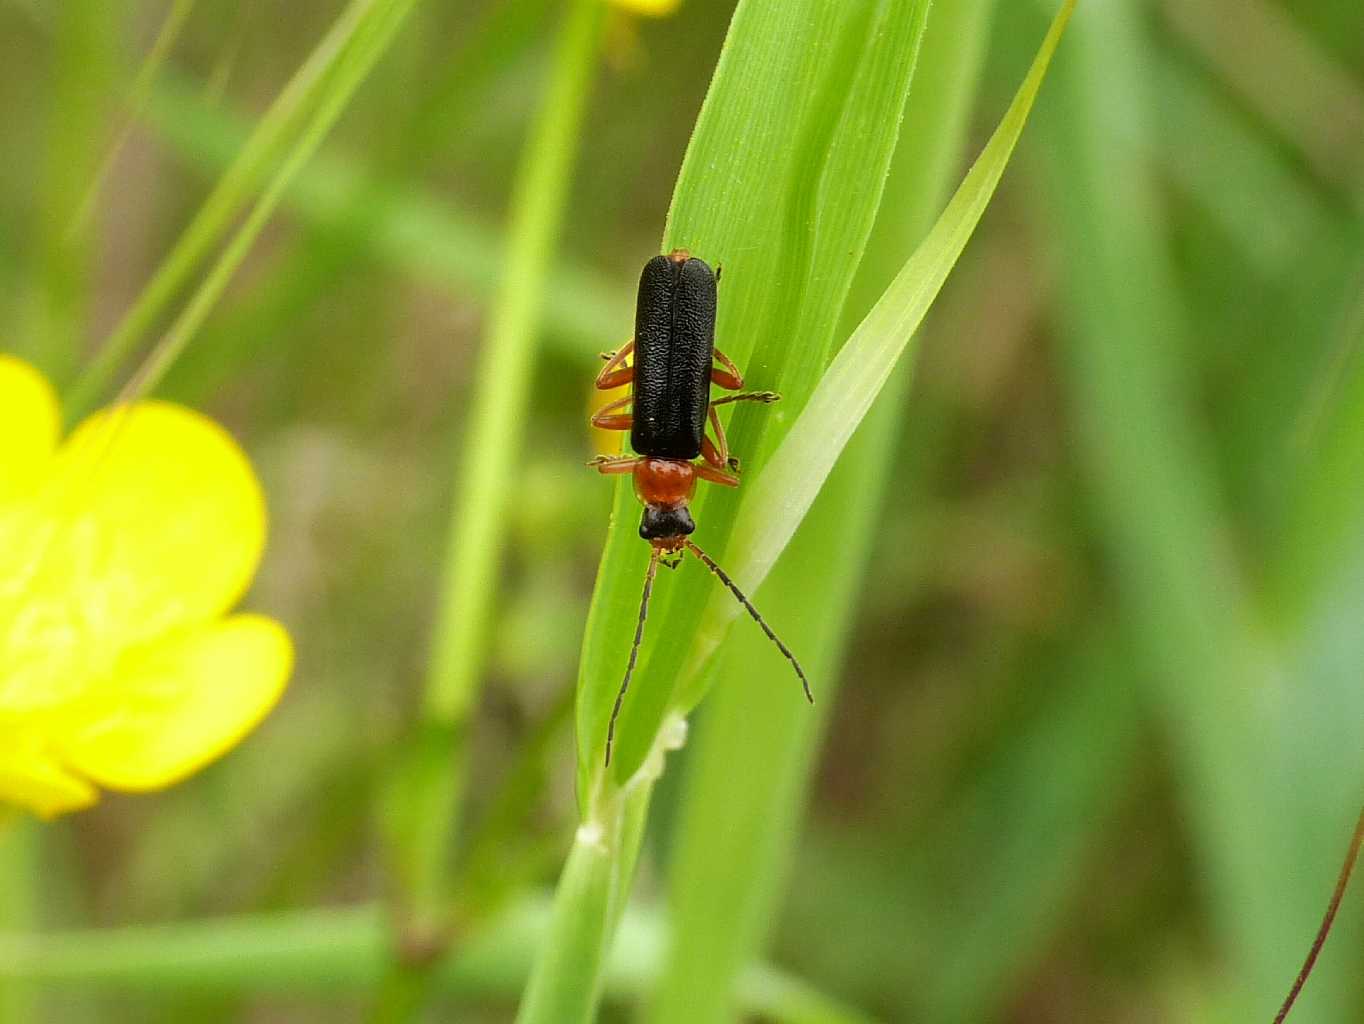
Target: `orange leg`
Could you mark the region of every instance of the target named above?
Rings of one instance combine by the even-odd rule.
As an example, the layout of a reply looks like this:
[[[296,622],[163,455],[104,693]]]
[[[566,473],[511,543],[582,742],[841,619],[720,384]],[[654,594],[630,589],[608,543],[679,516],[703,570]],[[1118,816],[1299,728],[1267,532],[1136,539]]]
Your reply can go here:
[[[597,468],[601,474],[622,474],[631,472],[640,460],[636,457],[628,456],[598,456],[586,464],[590,467]]]
[[[740,390],[744,385],[742,374],[731,360],[720,350],[714,348],[713,353],[714,359],[723,365],[724,369],[712,367],[710,380],[718,386],[730,390]]]
[[[738,477],[703,461],[694,465],[695,471],[698,478],[724,486],[737,487],[740,481]]]
[[[715,442],[712,442],[709,436],[703,437],[702,452],[704,460],[717,469],[724,470],[731,467],[727,439],[713,403],[709,408],[708,415],[709,421],[715,436]]]
[[[766,404],[779,400],[780,396],[774,392],[764,391],[729,395],[711,402],[708,412],[709,421],[713,429],[716,441],[712,443],[709,437],[703,438],[702,454],[706,461],[716,468],[722,470],[728,469],[736,474],[739,470],[739,460],[730,455],[726,435],[715,408],[720,405],[745,401],[757,401]]]
[[[632,414],[627,413],[621,414],[614,411],[625,407],[633,400],[630,394],[606,404],[592,416],[590,422],[592,426],[609,430],[626,430],[631,429],[633,420]]]
[[[634,367],[622,365],[633,352],[635,343],[633,339],[611,356],[596,378],[595,387],[604,390],[610,390],[632,381],[634,377]]]

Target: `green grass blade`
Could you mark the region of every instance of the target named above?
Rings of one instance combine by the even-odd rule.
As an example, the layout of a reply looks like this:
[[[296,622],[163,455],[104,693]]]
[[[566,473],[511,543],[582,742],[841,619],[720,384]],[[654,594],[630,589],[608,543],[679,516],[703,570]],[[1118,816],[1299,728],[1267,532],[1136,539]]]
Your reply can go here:
[[[750,593],[760,585],[795,532],[850,438],[902,355],[982,215],[1022,131],[1053,54],[1073,10],[1075,0],[1066,0],[1058,11],[1030,69],[1001,122],[935,226],[836,357],[788,434],[752,487],[735,524],[731,545],[736,554],[730,573]],[[684,677],[678,703],[684,710],[694,707],[706,690],[703,670],[723,638],[726,628],[743,611],[729,602],[712,600]]]
[[[6,809],[0,828],[0,877],[4,883],[4,896],[0,900],[0,928],[17,933],[30,932],[41,925],[39,908],[40,894],[37,890],[41,871],[43,836],[39,822],[18,817],[20,812]],[[21,976],[0,977],[0,1021],[4,1024],[18,1024],[37,1019],[35,993],[28,979]]]
[[[545,104],[529,145],[513,200],[506,261],[481,357],[460,472],[457,503],[452,519],[448,558],[427,692],[428,713],[439,720],[462,719],[476,695],[502,544],[501,526],[513,476],[518,426],[525,418],[538,335],[536,327],[568,197],[603,16],[600,0],[578,0],[565,26]]]
[[[1298,148],[1317,174],[1351,192],[1357,208],[1364,199],[1356,176],[1364,153],[1364,91],[1348,68],[1340,64],[1337,57],[1305,31],[1288,10],[1267,0],[1226,0],[1194,5],[1167,0],[1161,5],[1171,26],[1219,72],[1224,82]]]
[[[417,0],[378,0],[369,18],[361,23],[322,90],[315,110],[245,220],[163,338],[157,343],[119,397],[126,401],[146,394],[153,390],[196,333],[220,299],[271,217],[296,174],[310,159],[345,110],[353,94],[385,52]]]
[[[388,930],[383,907],[375,903],[183,922],[43,934],[0,933],[0,983],[23,982],[38,990],[147,992],[162,997],[186,994],[227,994],[347,999],[362,995],[378,981],[388,956]],[[465,938],[436,974],[435,985],[443,994],[483,1000],[512,998],[524,982],[534,953],[547,938],[552,912],[548,897],[532,893],[512,904],[498,917]],[[801,980],[763,963],[746,972],[740,987],[742,1010],[785,1024],[863,1024],[866,1019]],[[663,944],[663,919],[656,912],[632,907],[621,922],[622,941],[607,966],[603,987],[614,998],[638,997],[656,977]]]
[[[609,931],[615,864],[626,855],[621,844],[622,836],[618,824],[610,833],[588,825],[578,831],[556,891],[551,927],[539,951],[516,1019],[518,1024],[591,1021],[601,991],[603,964],[611,938]]]
[[[373,15],[379,0],[352,0],[258,123],[248,141],[152,277],[63,401],[68,420],[76,419],[97,402],[184,285],[223,236],[260,181],[270,163],[278,157],[325,87],[330,73],[360,29]]]
[[[318,230],[353,240],[372,258],[417,281],[492,303],[506,257],[502,236],[445,197],[406,182],[373,180],[374,170],[360,161],[327,152],[318,154],[300,174],[283,199],[286,207]],[[602,339],[616,336],[633,310],[633,296],[601,273],[575,263],[559,267],[546,283],[542,322],[547,344],[582,358],[601,350]],[[228,165],[249,134],[242,119],[211,105],[184,84],[173,80],[161,83],[147,110],[153,128],[175,149],[213,171]],[[370,205],[371,215],[360,214],[354,202],[358,194]]]
[[[1321,598],[1331,596],[1331,588],[1354,569],[1352,562],[1341,555],[1356,543],[1364,505],[1364,421],[1364,301],[1355,290],[1338,316],[1339,329],[1321,383],[1299,422],[1291,444],[1295,458],[1293,485],[1283,538],[1275,560],[1278,607],[1286,611],[1285,619],[1297,620]],[[1364,263],[1356,273],[1356,281],[1364,284]]]
[[[567,1024],[591,1020],[603,988],[608,953],[619,943],[613,943],[625,915],[629,890],[646,820],[654,775],[645,778],[597,820],[580,825],[556,890],[548,937],[538,951],[517,1017],[518,1024]],[[659,750],[653,762],[661,772],[663,753]]]
[[[126,144],[136,121],[143,111],[157,77],[161,74],[165,60],[193,10],[196,0],[172,0],[160,27],[128,91],[120,124],[102,160],[86,188],[67,229],[72,235],[80,232],[88,222],[109,171]]]
[[[807,0],[795,9],[740,4],[679,177],[664,247],[685,246],[724,266],[716,343],[746,369],[749,387],[780,389],[784,402],[763,410],[739,409],[726,429],[748,472],[760,467],[782,431],[812,391],[836,341],[836,328],[875,214],[896,138],[883,128],[901,117],[923,14],[923,5],[834,4]],[[635,533],[639,508],[628,486],[620,486],[588,624],[579,679],[579,793],[589,797],[599,788],[607,723],[633,630],[646,551]],[[635,686],[621,713],[611,774],[617,785],[641,765],[663,720],[702,608],[716,584],[697,564],[659,582]],[[726,538],[747,487],[735,493],[700,492],[693,504],[699,543],[724,563]]]
[[[793,410],[813,391],[835,341],[837,324],[872,226],[896,139],[875,128],[900,119],[923,25],[924,8],[809,3],[794,12],[744,3],[738,8],[679,180],[664,247],[685,246],[726,267],[718,332],[721,346],[749,369],[751,386],[780,386]],[[610,778],[602,768],[605,731],[624,653],[618,641],[633,631],[644,551],[633,531],[638,510],[627,488],[622,486],[589,620],[579,685],[579,770],[586,831],[609,834],[622,829],[621,780],[632,807],[644,799],[679,722],[663,715],[712,581],[702,573],[682,574],[657,595],[653,622],[667,622],[667,631],[656,631],[625,713]],[[788,420],[786,416],[755,417],[742,410],[731,422],[731,435],[750,466],[761,464]],[[596,917],[610,909],[611,898],[575,901],[564,889],[560,906],[567,936],[597,943]],[[707,523],[701,542],[716,552],[733,521],[736,496],[713,493],[697,498],[698,520]],[[525,1020],[577,1020],[577,1016],[553,1016],[553,1002],[542,1000]],[[631,874],[629,863],[620,864],[614,881],[618,906]],[[592,945],[567,970],[587,971],[600,952]],[[583,979],[561,976],[546,984],[568,992]]]
[[[1324,781],[1346,777],[1356,757],[1339,743],[1339,721],[1358,720],[1338,679],[1330,689],[1273,648],[1228,538],[1234,520],[1224,502],[1188,379],[1200,349],[1186,328],[1155,178],[1140,155],[1151,145],[1119,131],[1107,111],[1122,103],[1141,108],[1148,89],[1149,47],[1138,3],[1111,5],[1103,19],[1084,18],[1056,71],[1057,102],[1043,125],[1063,273],[1063,360],[1070,418],[1103,543],[1141,667],[1146,699],[1170,733],[1187,814],[1199,854],[1199,877],[1222,950],[1224,1019],[1269,1018],[1290,982],[1321,913],[1313,882],[1326,890],[1340,856],[1323,823],[1352,821],[1359,808]],[[1325,1020],[1349,1018],[1346,978],[1339,967],[1323,963],[1310,995]]]
[[[548,16],[549,0],[526,0],[493,6],[449,46],[443,44],[437,68],[422,92],[384,122],[391,139],[367,152],[364,162],[317,156],[299,175],[283,202],[302,215],[304,230],[289,238],[268,283],[235,303],[230,316],[220,318],[168,376],[164,393],[192,402],[247,365],[269,374],[284,359],[306,316],[340,290],[353,288],[377,261],[463,297],[465,279],[475,276],[475,294],[489,297],[495,288],[501,253],[490,254],[489,229],[456,217],[420,180],[430,165],[457,152],[479,110],[532,58]],[[237,153],[248,133],[237,118],[196,90],[163,81],[152,113],[157,126],[196,163],[222,171]],[[610,334],[609,323],[595,333],[591,345]],[[556,299],[563,301],[563,287],[556,278]],[[430,17],[449,17],[429,7]],[[319,195],[325,212],[315,213]],[[556,322],[554,340],[563,336]],[[591,298],[584,288],[582,304]]]
[[[1000,1019],[1038,962],[1065,931],[1075,902],[1093,898],[1094,865],[1111,859],[1111,827],[1124,809],[1122,797],[1139,771],[1144,722],[1127,650],[1114,642],[1111,627],[1101,625],[1085,636],[1037,683],[1039,690],[1050,687],[1042,707],[987,763],[942,824],[915,846],[923,855],[904,864],[922,886],[933,886],[940,930],[919,926],[939,956],[919,967],[920,1013],[925,1020],[968,1021]],[[943,864],[972,865],[966,881],[957,870],[942,871]],[[941,875],[956,876],[956,888]]]
[[[57,6],[54,13],[54,60],[48,90],[50,98],[42,176],[34,198],[34,286],[27,330],[18,332],[18,349],[46,371],[60,387],[69,383],[86,341],[95,238],[88,225],[73,231],[72,216],[80,201],[80,194],[98,167],[101,132],[107,104],[106,95],[116,73],[116,9],[97,0],[74,0]]]
[[[1155,101],[1164,116],[1160,139],[1151,139],[1137,129],[1137,139],[1153,147],[1175,183],[1214,218],[1220,228],[1236,243],[1240,255],[1254,266],[1268,282],[1274,282],[1293,267],[1318,239],[1326,237],[1334,227],[1332,213],[1326,201],[1314,191],[1304,173],[1251,127],[1246,116],[1211,85],[1168,55],[1157,68]],[[1274,208],[1275,217],[1265,218],[1263,212]]]
[[[797,819],[822,720],[830,708],[848,622],[862,587],[868,557],[881,519],[881,495],[900,424],[911,365],[903,362],[828,481],[763,594],[763,613],[788,636],[799,637],[805,669],[822,682],[816,711],[774,692],[775,672],[755,674],[752,667],[769,663],[768,641],[757,630],[736,632],[717,669],[714,693],[702,716],[697,743],[688,762],[679,821],[672,830],[676,847],[669,859],[670,952],[661,985],[651,1008],[650,1020],[695,1022],[729,1020],[745,965],[756,958],[798,834]],[[986,42],[990,0],[972,0],[935,8],[930,12],[891,177],[856,287],[866,295],[845,322],[851,330],[924,235],[947,197],[961,152],[969,107]]]

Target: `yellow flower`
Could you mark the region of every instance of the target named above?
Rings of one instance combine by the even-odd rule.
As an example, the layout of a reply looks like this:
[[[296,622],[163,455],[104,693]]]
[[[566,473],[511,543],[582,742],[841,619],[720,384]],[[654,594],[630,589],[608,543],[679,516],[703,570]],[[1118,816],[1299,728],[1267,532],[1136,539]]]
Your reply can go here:
[[[619,456],[624,450],[624,441],[629,435],[629,431],[608,430],[594,426],[589,426],[593,455]],[[590,422],[591,418],[607,405],[624,397],[631,393],[631,386],[626,384],[614,389],[601,390],[589,383],[587,399],[586,419]]]
[[[157,789],[184,778],[240,741],[277,702],[292,666],[292,648],[286,631],[273,620],[246,614],[223,617],[244,593],[257,567],[265,539],[265,504],[253,470],[235,442],[211,420],[183,407],[152,401],[90,417],[59,447],[59,406],[45,378],[17,359],[0,355],[0,800],[50,816],[90,805],[100,788],[134,791]]]
[[[636,14],[654,17],[665,17],[671,15],[680,6],[681,0],[612,0],[614,6]]]

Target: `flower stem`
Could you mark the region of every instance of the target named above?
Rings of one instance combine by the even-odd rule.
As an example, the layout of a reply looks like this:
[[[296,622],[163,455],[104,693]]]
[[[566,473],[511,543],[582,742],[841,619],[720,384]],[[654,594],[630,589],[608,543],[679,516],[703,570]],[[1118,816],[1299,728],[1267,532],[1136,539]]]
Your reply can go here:
[[[637,778],[637,784],[597,802],[597,814],[580,827],[558,883],[549,931],[540,948],[516,1019],[516,1024],[584,1024],[591,1020],[601,993],[603,970],[613,937],[625,909],[652,791],[653,778]]]

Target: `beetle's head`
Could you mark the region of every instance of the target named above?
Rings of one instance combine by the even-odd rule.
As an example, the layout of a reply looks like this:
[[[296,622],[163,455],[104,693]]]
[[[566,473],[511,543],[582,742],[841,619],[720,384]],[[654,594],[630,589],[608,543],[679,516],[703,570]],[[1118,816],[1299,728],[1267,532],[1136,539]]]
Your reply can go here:
[[[645,504],[639,530],[640,537],[649,541],[656,547],[668,550],[681,546],[683,538],[694,532],[695,524],[685,504],[673,505],[663,505]]]

